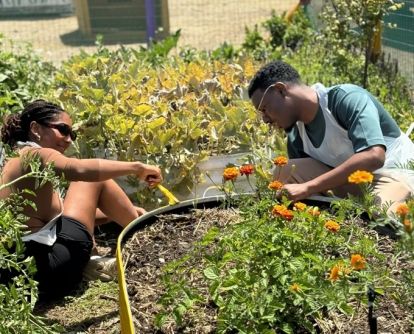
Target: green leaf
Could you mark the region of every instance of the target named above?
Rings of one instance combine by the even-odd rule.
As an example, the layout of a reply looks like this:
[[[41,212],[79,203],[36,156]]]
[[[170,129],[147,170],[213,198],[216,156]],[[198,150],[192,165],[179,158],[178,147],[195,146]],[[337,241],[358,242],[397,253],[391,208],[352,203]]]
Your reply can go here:
[[[159,127],[165,124],[166,123],[166,119],[164,117],[160,117],[148,123],[147,125],[150,130],[154,130]]]
[[[150,105],[146,104],[140,104],[133,109],[131,113],[134,115],[139,116],[145,116],[151,112],[152,111],[152,107]]]
[[[215,280],[219,278],[219,274],[217,268],[213,267],[209,267],[203,270],[203,272],[204,276],[209,279],[211,280]]]

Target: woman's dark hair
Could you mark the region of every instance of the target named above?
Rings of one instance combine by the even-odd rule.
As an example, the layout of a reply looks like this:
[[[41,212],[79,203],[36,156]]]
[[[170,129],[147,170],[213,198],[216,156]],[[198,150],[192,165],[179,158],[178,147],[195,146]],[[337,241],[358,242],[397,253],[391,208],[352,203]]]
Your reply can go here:
[[[54,120],[56,116],[65,111],[56,104],[40,99],[27,104],[20,114],[12,114],[5,117],[1,130],[1,141],[11,147],[14,147],[18,141],[28,141],[29,139],[30,125],[33,120],[41,124],[43,123],[47,123]]]
[[[264,90],[271,85],[277,82],[289,83],[293,83],[300,84],[300,76],[294,68],[288,64],[282,61],[275,61],[265,65],[256,73],[254,77],[249,84],[248,93],[250,99],[257,89]]]

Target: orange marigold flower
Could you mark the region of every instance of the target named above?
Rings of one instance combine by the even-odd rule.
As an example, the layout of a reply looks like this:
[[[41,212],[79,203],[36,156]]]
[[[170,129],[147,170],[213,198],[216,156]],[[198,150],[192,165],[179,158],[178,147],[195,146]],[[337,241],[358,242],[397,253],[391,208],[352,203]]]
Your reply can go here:
[[[294,283],[290,286],[289,290],[290,288],[290,291],[295,292],[301,292],[302,290],[299,284],[295,283]]]
[[[225,181],[233,180],[237,179],[237,178],[239,174],[239,170],[235,167],[228,167],[227,169],[226,167],[223,173],[223,177]]]
[[[341,270],[342,266],[341,264],[337,264],[333,266],[330,272],[329,279],[330,280],[333,282],[337,280],[338,280]]]
[[[279,156],[275,158],[274,157],[273,163],[277,166],[283,166],[287,164],[288,162],[288,158],[284,156]]]
[[[358,170],[354,172],[348,177],[348,182],[351,183],[355,184],[370,183],[373,181],[373,174],[367,171],[362,171]]]
[[[407,204],[406,203],[402,203],[397,207],[396,212],[396,213],[402,217],[405,217],[409,212],[409,208]]]
[[[403,223],[405,231],[408,233],[412,233],[414,228],[413,229],[413,225],[412,223],[409,219],[405,219]]]
[[[365,268],[366,262],[365,258],[359,254],[353,254],[351,257],[351,264],[352,268],[356,270],[360,270]]]
[[[325,228],[334,233],[339,231],[340,229],[340,225],[336,222],[332,220],[328,220],[324,225]]]
[[[300,211],[302,211],[308,206],[304,203],[300,202],[296,202],[295,204],[294,202],[294,208]]]
[[[274,205],[274,207],[272,209],[272,214],[277,215],[279,215],[281,211],[287,210],[287,207],[283,205]]]
[[[285,207],[287,206],[281,205],[275,205],[272,210],[272,214],[276,216],[279,216],[287,220],[292,220],[294,215],[293,216],[293,211],[290,210]]]
[[[287,209],[282,212],[281,211],[281,215],[284,219],[289,220],[289,221],[293,219],[294,215],[293,211],[292,211],[288,209]]]
[[[279,181],[276,180],[269,183],[268,188],[271,190],[279,190],[283,187],[283,183]]]
[[[253,174],[254,170],[254,165],[250,164],[245,164],[240,167],[240,174],[243,175],[249,175]]]

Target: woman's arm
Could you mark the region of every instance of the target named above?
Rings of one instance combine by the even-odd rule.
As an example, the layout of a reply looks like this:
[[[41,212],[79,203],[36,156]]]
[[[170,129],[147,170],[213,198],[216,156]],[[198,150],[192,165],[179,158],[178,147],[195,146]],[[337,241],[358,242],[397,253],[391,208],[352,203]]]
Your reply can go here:
[[[135,175],[140,179],[147,182],[150,186],[154,186],[162,181],[161,171],[158,167],[142,163],[137,161],[133,162],[127,162],[99,159],[83,159],[69,158],[53,149],[47,148],[29,150],[39,156],[43,164],[53,163],[54,168],[58,175],[63,175],[68,181],[83,181],[90,182],[106,180],[125,175]]]

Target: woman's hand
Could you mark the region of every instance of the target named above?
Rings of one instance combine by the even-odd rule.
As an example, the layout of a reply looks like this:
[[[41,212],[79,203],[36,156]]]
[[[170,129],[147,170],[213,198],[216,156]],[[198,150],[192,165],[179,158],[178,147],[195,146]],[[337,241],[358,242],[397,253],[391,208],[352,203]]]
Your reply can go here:
[[[146,164],[142,164],[141,169],[138,173],[138,177],[149,185],[149,187],[155,187],[155,186],[163,181],[163,176],[162,178],[161,170],[156,166]]]

